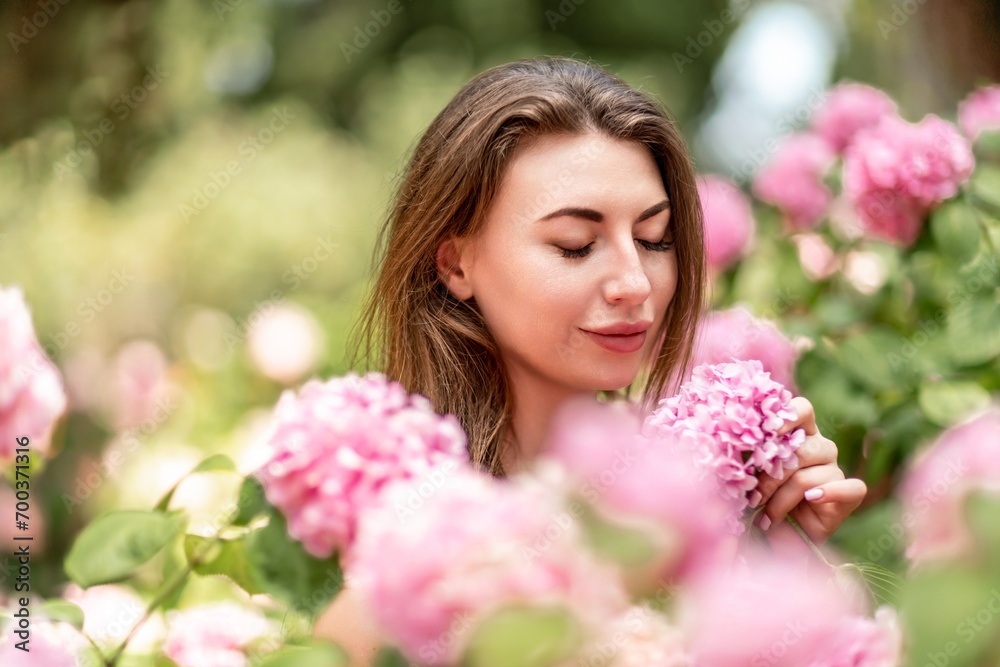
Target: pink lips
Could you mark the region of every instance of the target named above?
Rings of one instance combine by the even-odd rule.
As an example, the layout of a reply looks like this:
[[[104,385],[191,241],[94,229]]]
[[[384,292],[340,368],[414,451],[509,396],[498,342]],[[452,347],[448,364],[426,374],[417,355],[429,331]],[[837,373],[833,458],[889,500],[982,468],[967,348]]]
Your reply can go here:
[[[600,346],[610,351],[620,353],[633,353],[642,348],[646,338],[646,331],[644,330],[637,333],[629,334],[600,334],[580,329]]]

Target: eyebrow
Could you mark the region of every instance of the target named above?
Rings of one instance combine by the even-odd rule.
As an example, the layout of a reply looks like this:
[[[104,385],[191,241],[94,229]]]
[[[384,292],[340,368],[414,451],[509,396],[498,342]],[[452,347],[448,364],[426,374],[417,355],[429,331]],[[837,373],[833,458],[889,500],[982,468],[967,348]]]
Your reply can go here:
[[[564,207],[550,213],[539,219],[539,222],[563,216],[575,217],[599,223],[603,222],[604,218],[603,214],[596,210],[590,208],[569,206],[570,207]],[[663,200],[642,212],[636,220],[637,223],[647,219],[665,210],[669,209],[670,205],[668,200]]]

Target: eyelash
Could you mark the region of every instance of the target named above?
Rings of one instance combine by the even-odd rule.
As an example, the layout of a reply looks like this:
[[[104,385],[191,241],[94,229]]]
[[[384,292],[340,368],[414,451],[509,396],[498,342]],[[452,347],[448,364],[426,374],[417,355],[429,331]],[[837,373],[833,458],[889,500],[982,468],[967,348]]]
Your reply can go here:
[[[637,239],[647,250],[658,252],[666,252],[672,249],[674,245],[674,240],[665,240],[655,243]],[[559,248],[563,257],[571,259],[577,259],[582,258],[588,255],[593,244],[593,242],[581,248],[573,249]]]

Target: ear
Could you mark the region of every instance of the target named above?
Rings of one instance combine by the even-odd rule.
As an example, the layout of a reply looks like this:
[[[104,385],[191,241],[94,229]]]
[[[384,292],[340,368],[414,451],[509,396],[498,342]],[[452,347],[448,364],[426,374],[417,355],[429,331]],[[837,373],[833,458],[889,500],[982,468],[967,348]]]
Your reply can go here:
[[[466,269],[465,254],[467,246],[459,240],[450,237],[440,243],[436,255],[436,263],[439,275],[442,281],[451,293],[460,300],[464,301],[472,297],[473,293],[468,273]]]

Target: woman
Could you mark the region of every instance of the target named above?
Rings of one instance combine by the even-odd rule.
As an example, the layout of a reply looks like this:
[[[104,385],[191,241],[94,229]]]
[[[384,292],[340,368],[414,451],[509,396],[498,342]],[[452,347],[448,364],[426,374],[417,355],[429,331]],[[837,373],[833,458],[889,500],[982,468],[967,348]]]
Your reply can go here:
[[[703,298],[705,274],[701,213],[690,158],[676,126],[658,104],[599,67],[571,59],[545,58],[519,61],[490,69],[469,82],[434,120],[415,149],[377,250],[381,259],[352,364],[362,355],[412,392],[428,396],[439,412],[456,414],[468,434],[471,459],[482,468],[501,476],[523,468],[542,448],[553,414],[566,399],[581,395],[630,400],[635,392],[647,410],[684,375]],[[865,483],[845,478],[836,463],[837,447],[819,434],[809,401],[794,399],[799,418],[784,428],[804,427],[809,436],[800,451],[800,468],[783,480],[761,479],[753,504],[767,503],[759,525],[777,535],[791,528],[781,520],[790,512],[816,543],[823,543],[865,497]],[[359,664],[369,664],[379,641],[374,628],[348,587],[319,619],[314,634],[341,642]]]

